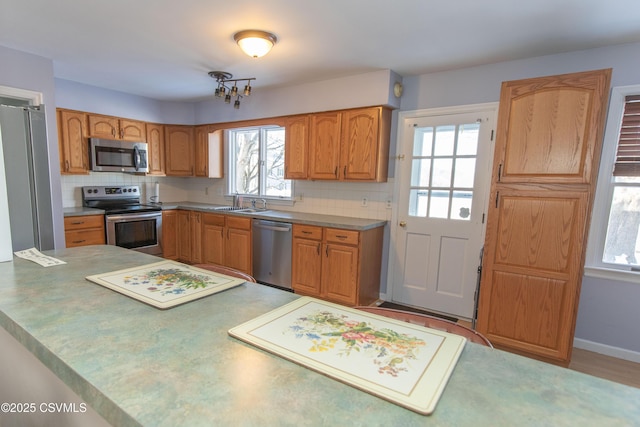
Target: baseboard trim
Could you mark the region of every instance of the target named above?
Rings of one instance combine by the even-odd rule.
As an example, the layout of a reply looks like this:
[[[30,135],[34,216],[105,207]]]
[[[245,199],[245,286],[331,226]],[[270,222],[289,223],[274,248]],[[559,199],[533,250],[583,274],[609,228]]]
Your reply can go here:
[[[613,357],[638,363],[640,363],[640,352],[636,352],[634,351],[599,343],[577,338],[574,338],[573,346],[577,348]]]

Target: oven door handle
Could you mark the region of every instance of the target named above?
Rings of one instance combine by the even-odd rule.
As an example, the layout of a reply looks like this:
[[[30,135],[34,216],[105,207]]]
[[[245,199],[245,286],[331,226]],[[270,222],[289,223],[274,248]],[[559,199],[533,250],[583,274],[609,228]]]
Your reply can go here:
[[[106,221],[111,222],[125,222],[135,220],[161,218],[162,214],[161,212],[151,212],[149,213],[143,213],[115,215],[106,215]]]

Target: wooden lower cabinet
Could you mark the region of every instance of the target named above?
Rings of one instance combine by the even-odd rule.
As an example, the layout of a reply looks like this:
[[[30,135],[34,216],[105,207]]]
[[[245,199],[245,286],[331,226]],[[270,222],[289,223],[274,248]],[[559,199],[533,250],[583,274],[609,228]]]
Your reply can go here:
[[[202,263],[202,212],[186,210],[177,210],[177,260],[190,264]]]
[[[224,265],[225,224],[225,215],[217,214],[204,213],[203,216],[202,241],[203,255],[203,263],[212,264]]]
[[[379,292],[383,231],[383,227],[360,231],[294,224],[293,229],[292,256],[292,287],[296,293],[315,297],[346,305],[368,305],[379,299]]]
[[[161,241],[163,253],[163,257],[167,259],[178,260],[177,245],[177,211],[173,210],[168,211],[163,211],[162,216],[162,237]]]
[[[225,265],[252,275],[252,243],[251,218],[241,218],[229,216],[226,219],[226,229],[225,231],[226,237],[224,253]]]
[[[65,238],[67,248],[80,246],[105,244],[106,240],[105,233],[105,222],[104,215],[87,215],[85,216],[73,216],[64,218]]]
[[[248,274],[252,274],[252,242],[251,219],[219,214],[204,213],[202,220],[203,224],[202,229],[202,258],[204,263],[212,263],[222,265],[239,270]]]

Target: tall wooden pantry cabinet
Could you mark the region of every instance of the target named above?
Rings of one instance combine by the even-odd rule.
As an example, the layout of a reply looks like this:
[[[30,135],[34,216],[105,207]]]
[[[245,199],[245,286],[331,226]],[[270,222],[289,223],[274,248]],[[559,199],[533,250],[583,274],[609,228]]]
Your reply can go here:
[[[611,69],[506,82],[502,83],[492,181],[478,310],[477,329],[489,338],[496,347],[565,366],[570,362],[592,203],[596,183],[609,90]]]

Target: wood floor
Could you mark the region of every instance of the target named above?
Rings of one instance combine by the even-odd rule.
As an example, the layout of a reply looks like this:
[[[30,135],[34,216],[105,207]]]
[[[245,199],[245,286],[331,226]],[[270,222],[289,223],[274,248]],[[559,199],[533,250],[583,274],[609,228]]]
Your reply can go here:
[[[572,352],[572,357],[569,369],[585,373],[591,375],[638,388],[640,388],[640,363],[633,362],[604,355],[582,349],[574,348]],[[470,327],[472,323],[460,319],[457,323]]]
[[[574,348],[572,353],[572,357],[569,369],[589,374],[598,377],[635,387],[640,388],[640,363],[633,362],[612,357],[580,349]]]

